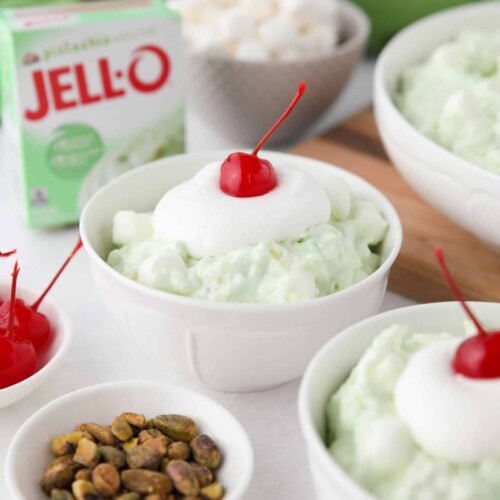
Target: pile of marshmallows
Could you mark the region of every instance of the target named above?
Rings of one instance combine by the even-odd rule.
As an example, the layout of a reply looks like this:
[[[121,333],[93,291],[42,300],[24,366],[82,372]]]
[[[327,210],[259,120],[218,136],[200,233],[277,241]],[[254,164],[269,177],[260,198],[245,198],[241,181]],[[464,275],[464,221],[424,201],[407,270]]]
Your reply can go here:
[[[183,20],[183,32],[190,49],[195,52],[228,57],[248,61],[296,60],[305,58],[320,57],[332,53],[338,42],[338,0],[170,0],[170,6],[179,11]]]

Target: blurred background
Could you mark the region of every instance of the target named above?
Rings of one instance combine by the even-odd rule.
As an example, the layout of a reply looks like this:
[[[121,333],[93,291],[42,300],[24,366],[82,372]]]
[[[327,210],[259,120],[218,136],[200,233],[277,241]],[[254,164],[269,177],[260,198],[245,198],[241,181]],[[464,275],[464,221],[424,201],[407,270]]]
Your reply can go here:
[[[369,53],[377,53],[391,37],[401,29],[416,20],[437,11],[479,0],[413,0],[409,1],[393,0],[352,0],[357,4],[368,14],[372,24],[372,31],[369,42]],[[104,0],[0,0],[0,8],[4,8],[47,5],[54,4],[86,2],[98,2]]]
[[[394,34],[416,20],[440,10],[464,4],[467,0],[298,0],[67,0],[0,0],[1,39],[0,48],[0,97],[2,116],[1,149],[11,168],[4,169],[12,179],[10,193],[24,205],[24,218],[29,227],[56,227],[77,222],[80,211],[88,198],[106,182],[129,169],[160,158],[178,153],[231,148],[251,148],[286,106],[299,81],[306,81],[309,89],[300,106],[268,144],[269,148],[282,149],[329,129],[371,104],[375,57]],[[94,88],[99,86],[99,75],[90,62],[104,56],[114,58],[113,65],[129,56],[136,47],[125,45],[123,36],[143,26],[134,13],[145,17],[144,26],[159,18],[165,19],[157,28],[157,41],[171,58],[174,77],[165,84],[161,93],[136,93],[138,109],[147,109],[148,113],[137,113],[132,103],[132,91],[122,105],[110,100],[109,107],[100,108],[102,103],[55,112],[41,123],[24,124],[19,108],[36,105],[35,97],[22,93],[32,87],[31,74],[38,68],[50,69],[56,60],[41,60],[38,52],[49,43],[58,48],[57,57],[69,67],[84,60],[88,66],[88,78]],[[52,156],[61,128],[74,143],[92,141],[96,154],[90,158],[84,150],[68,149],[55,166]],[[66,52],[68,44],[77,46],[90,35],[115,41]],[[20,10],[33,7],[52,7],[50,15],[38,13],[28,20]],[[154,61],[145,61],[145,79],[155,79]],[[69,85],[68,96],[77,91],[74,79],[69,73],[62,78]],[[58,6],[70,4],[61,18],[53,17]],[[137,43],[152,43],[150,39],[137,36]],[[107,36],[111,25],[117,35]],[[74,169],[70,160],[79,164]],[[37,173],[46,172],[44,179]]]

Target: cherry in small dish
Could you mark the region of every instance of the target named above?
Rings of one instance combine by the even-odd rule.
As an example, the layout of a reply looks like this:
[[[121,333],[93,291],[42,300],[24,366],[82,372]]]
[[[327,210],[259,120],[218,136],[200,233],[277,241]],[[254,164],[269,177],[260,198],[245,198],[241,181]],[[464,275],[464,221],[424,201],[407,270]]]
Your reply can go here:
[[[52,327],[53,338],[50,346],[46,352],[44,358],[39,361],[36,367],[36,372],[26,379],[8,387],[0,389],[0,408],[8,406],[18,401],[26,396],[42,384],[47,377],[59,366],[65,357],[71,342],[72,336],[71,322],[67,314],[61,306],[49,298],[47,298],[40,307],[40,311],[47,317]],[[38,292],[22,287],[17,287],[17,297],[22,299],[27,303],[31,303],[35,301],[39,295]],[[10,284],[0,284],[0,297],[6,297],[10,292]]]
[[[17,298],[16,297],[17,282],[20,269],[16,260],[13,271],[10,293],[10,300],[2,302],[2,308],[6,309],[7,313],[5,319],[0,327],[0,390],[23,381],[35,373],[37,362],[37,357],[35,348],[32,342],[18,335],[14,330],[14,323]]]
[[[13,404],[34,390],[50,374],[63,358],[69,346],[71,335],[70,321],[65,312],[46,296],[65,268],[81,247],[80,239],[74,249],[41,295],[18,286],[17,282],[20,270],[17,261],[14,265],[11,284],[0,284],[0,408]],[[1,253],[0,257],[7,257],[16,253],[14,251]]]

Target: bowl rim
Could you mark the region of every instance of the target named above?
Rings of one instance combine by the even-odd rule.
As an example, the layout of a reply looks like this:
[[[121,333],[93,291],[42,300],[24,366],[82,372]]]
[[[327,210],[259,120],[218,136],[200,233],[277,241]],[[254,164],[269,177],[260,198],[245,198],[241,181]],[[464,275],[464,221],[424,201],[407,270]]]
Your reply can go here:
[[[420,141],[421,147],[414,149],[419,150],[423,147],[429,150],[426,156],[439,155],[447,162],[464,170],[465,173],[471,176],[479,176],[484,175],[486,181],[500,183],[500,174],[497,174],[460,156],[429,138],[415,127],[396,106],[387,87],[386,76],[386,67],[394,52],[400,45],[404,45],[408,39],[423,28],[432,26],[437,29],[440,24],[444,23],[448,24],[453,18],[462,16],[465,11],[483,11],[488,12],[495,9],[500,15],[500,3],[494,0],[483,2],[458,6],[432,14],[414,22],[396,34],[384,47],[376,61],[374,73],[374,99],[375,107],[382,106],[384,111],[392,114],[387,120],[396,120],[390,127],[396,129],[402,129],[407,133],[412,135],[416,141]],[[401,77],[401,71],[406,68],[399,68]]]
[[[222,63],[235,63],[250,66],[263,66],[272,65],[280,68],[319,62],[331,60],[350,52],[366,44],[369,35],[371,30],[371,22],[368,16],[363,9],[349,1],[345,0],[339,0],[339,18],[343,16],[353,22],[354,28],[352,35],[341,42],[336,44],[332,51],[327,54],[309,57],[302,57],[295,60],[275,60],[269,61],[241,60],[222,55],[206,54],[187,49],[188,57],[201,58]],[[340,32],[344,26],[339,26]]]
[[[151,162],[118,176],[100,189],[92,196],[85,206],[80,219],[80,233],[84,247],[92,262],[113,281],[126,288],[151,299],[167,301],[183,306],[191,306],[206,310],[215,311],[259,312],[300,310],[313,304],[321,304],[332,300],[336,297],[349,295],[388,272],[399,254],[403,238],[403,231],[401,221],[395,208],[385,195],[377,188],[361,177],[333,164],[307,157],[278,151],[262,150],[261,155],[271,154],[276,157],[289,158],[299,158],[312,164],[335,171],[344,179],[349,179],[370,192],[378,198],[377,203],[378,208],[383,209],[389,227],[394,233],[394,242],[384,261],[374,272],[356,283],[344,289],[325,296],[299,302],[289,303],[257,303],[219,302],[179,295],[149,287],[124,276],[109,265],[98,254],[89,240],[86,229],[89,224],[89,212],[95,200],[114,188],[125,179],[138,175],[145,175],[149,170],[153,171],[159,168],[163,163],[173,163],[181,157],[199,158],[200,162],[216,155],[222,157],[227,156],[230,152],[226,150],[215,150],[175,155]]]
[[[60,332],[62,340],[57,350],[43,366],[31,376],[15,384],[0,390],[0,398],[13,394],[36,382],[40,382],[51,373],[66,355],[73,338],[72,324],[69,316],[63,307],[60,306],[58,302],[53,300],[49,297],[45,297],[41,309],[42,313],[45,305],[47,305],[55,311],[61,324]],[[40,295],[29,288],[22,286],[17,286],[17,298],[21,298],[27,296],[32,296],[36,297]],[[11,286],[5,283],[0,283],[0,291],[9,288]],[[23,398],[29,395],[27,393]]]
[[[253,475],[254,465],[254,455],[252,443],[245,428],[234,415],[221,404],[209,397],[194,390],[173,383],[144,380],[125,380],[96,384],[81,388],[62,395],[42,406],[26,420],[22,424],[16,432],[9,445],[6,454],[4,467],[7,489],[15,498],[23,498],[13,478],[16,465],[14,461],[15,455],[18,448],[18,441],[22,439],[27,427],[51,414],[54,409],[70,405],[73,400],[83,397],[90,397],[97,391],[108,391],[121,388],[127,388],[131,390],[146,388],[156,388],[166,391],[183,395],[200,402],[209,403],[218,412],[223,414],[232,421],[242,441],[244,447],[242,451],[247,458],[245,462],[246,466],[237,485],[230,495],[226,495],[228,500],[242,497],[250,484]],[[200,404],[200,408],[204,406]]]
[[[394,309],[377,314],[348,327],[339,333],[321,347],[309,363],[300,384],[297,403],[300,429],[308,451],[312,452],[329,476],[340,484],[342,488],[351,492],[359,500],[376,500],[374,496],[364,488],[342,468],[330,454],[327,447],[316,430],[312,417],[308,400],[310,391],[315,379],[315,372],[324,359],[330,357],[332,351],[336,350],[338,345],[345,342],[351,337],[355,336],[359,330],[363,330],[372,322],[394,318],[394,323],[403,322],[403,318],[409,311],[425,313],[430,310],[441,310],[445,312],[453,309],[458,311],[459,303],[455,301],[418,304]],[[467,301],[467,304],[476,309],[484,307],[498,308],[500,313],[500,302]]]

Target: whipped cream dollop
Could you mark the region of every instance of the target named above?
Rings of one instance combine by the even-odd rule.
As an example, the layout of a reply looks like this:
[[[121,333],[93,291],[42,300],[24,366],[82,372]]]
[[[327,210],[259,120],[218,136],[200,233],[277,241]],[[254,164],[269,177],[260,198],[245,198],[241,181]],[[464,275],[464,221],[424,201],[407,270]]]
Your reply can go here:
[[[307,173],[289,164],[278,164],[274,166],[278,180],[277,186],[264,196],[241,198],[230,196],[222,192],[219,186],[220,170],[220,162],[214,162],[207,165],[188,181],[174,187],[165,194],[156,207],[153,214],[153,228],[156,234],[170,241],[182,241],[191,256],[198,259],[209,256],[220,256],[243,247],[271,241],[281,241],[296,237],[312,226],[328,223],[331,213],[331,205],[330,200],[323,186]]]
[[[500,379],[470,379],[455,373],[451,364],[461,340],[453,339],[427,346],[416,353],[410,359],[397,384],[395,392],[395,401],[396,411],[408,426],[413,437],[420,446],[430,454],[458,463],[469,463],[492,457],[500,457]]]

